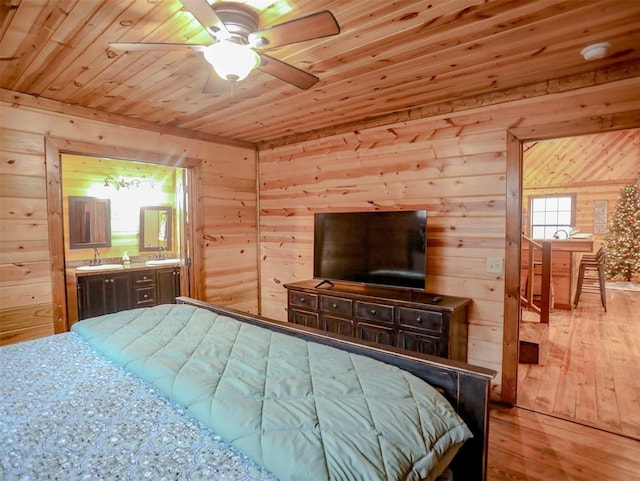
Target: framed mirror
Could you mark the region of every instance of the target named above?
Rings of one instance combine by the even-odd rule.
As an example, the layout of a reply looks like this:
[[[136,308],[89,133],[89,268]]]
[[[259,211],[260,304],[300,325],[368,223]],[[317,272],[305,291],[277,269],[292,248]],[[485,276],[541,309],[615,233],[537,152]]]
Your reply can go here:
[[[141,252],[148,251],[156,251],[163,248],[170,252],[172,248],[172,207],[168,206],[148,206],[140,208],[140,242],[139,249]]]
[[[111,221],[110,200],[92,197],[76,196],[69,196],[69,240],[71,249],[106,247],[111,246]]]

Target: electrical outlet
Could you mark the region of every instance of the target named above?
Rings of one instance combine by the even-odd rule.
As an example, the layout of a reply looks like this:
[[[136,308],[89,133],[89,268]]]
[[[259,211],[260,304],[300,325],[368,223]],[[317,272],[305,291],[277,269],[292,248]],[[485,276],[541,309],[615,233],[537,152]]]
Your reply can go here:
[[[503,271],[503,259],[501,258],[486,258],[486,272],[495,273],[502,273]]]

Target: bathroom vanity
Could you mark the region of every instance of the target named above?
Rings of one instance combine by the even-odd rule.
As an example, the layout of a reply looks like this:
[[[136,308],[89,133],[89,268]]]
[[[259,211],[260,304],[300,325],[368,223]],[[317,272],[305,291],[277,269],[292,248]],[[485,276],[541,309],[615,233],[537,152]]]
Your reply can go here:
[[[180,261],[167,260],[156,265],[149,265],[145,263],[135,263],[125,269],[119,264],[89,267],[85,270],[78,268],[67,269],[66,276],[69,324],[88,318],[129,309],[153,306],[158,304],[175,303],[176,297],[180,296],[182,268]]]

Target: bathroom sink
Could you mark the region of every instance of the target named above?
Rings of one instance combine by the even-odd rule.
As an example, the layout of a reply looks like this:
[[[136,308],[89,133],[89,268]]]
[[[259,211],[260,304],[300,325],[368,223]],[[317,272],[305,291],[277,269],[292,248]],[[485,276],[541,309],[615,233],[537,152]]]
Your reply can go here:
[[[172,264],[178,264],[182,262],[182,260],[178,258],[170,258],[168,259],[155,259],[146,261],[145,264],[151,266],[163,265]]]
[[[101,264],[99,265],[88,265],[77,267],[76,268],[77,271],[97,271],[110,270],[123,269],[123,264]]]

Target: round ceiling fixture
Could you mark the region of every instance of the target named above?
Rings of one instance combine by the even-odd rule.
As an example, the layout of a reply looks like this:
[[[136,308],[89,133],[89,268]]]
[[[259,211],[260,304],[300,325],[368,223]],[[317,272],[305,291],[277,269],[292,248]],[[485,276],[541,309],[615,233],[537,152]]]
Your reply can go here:
[[[584,58],[586,60],[595,60],[604,58],[607,54],[608,49],[611,47],[611,44],[607,42],[600,42],[593,44],[589,45],[582,49],[580,53]]]

